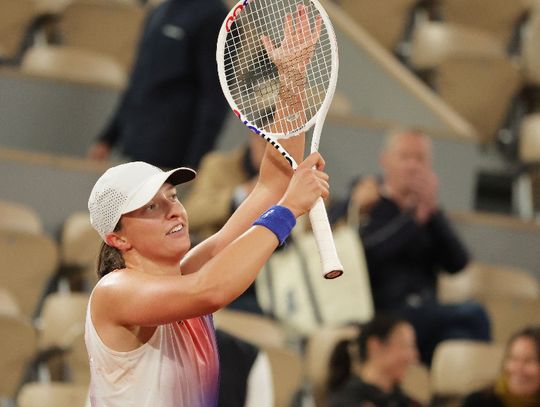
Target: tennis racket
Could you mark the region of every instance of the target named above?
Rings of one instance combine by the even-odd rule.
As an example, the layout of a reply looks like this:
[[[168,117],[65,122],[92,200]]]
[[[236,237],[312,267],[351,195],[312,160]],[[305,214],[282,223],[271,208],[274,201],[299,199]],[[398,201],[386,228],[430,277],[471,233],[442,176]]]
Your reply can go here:
[[[338,75],[338,51],[334,31],[326,12],[317,0],[240,0],[231,10],[223,23],[218,37],[216,56],[220,83],[224,94],[235,115],[252,131],[274,146],[293,168],[297,169],[297,164],[293,158],[280,144],[278,140],[295,136],[314,127],[311,143],[311,152],[317,151],[325,118],[333,97]],[[321,259],[323,275],[328,279],[336,278],[344,272],[338,257],[323,200],[319,198],[309,214],[312,227]]]

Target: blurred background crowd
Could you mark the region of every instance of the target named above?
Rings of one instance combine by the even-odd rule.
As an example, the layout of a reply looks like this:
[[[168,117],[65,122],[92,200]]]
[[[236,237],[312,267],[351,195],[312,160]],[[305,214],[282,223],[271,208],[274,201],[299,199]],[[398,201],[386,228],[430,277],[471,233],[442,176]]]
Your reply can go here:
[[[337,280],[324,281],[308,221],[301,220],[286,244],[275,252],[251,287],[227,308],[215,314],[222,364],[221,406],[468,406],[540,406],[540,44],[540,1],[530,0],[320,0],[332,21],[339,41],[340,67],[337,90],[322,133],[321,148],[331,179],[331,197],[326,203],[345,274]],[[83,329],[89,295],[96,280],[95,265],[100,239],[90,226],[85,203],[93,183],[109,165],[128,160],[143,160],[164,168],[187,165],[199,170],[195,181],[179,187],[180,199],[188,211],[193,245],[217,231],[254,186],[265,143],[245,129],[228,108],[219,85],[215,60],[216,35],[232,1],[211,0],[0,0],[0,368],[0,406],[84,406],[87,398],[89,375]]]

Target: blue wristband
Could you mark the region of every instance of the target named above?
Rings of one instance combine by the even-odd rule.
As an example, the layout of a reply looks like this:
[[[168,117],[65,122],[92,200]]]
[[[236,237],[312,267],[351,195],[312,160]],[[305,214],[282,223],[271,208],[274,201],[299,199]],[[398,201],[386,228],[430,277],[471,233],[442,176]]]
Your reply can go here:
[[[273,206],[260,216],[253,224],[253,226],[258,225],[265,227],[274,233],[278,239],[281,247],[282,246],[296,224],[296,219],[293,213],[287,208],[283,206],[276,205]]]

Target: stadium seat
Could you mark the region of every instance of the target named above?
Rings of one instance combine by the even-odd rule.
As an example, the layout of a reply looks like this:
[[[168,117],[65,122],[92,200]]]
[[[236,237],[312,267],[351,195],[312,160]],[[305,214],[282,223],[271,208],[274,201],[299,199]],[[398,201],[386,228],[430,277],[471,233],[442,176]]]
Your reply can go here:
[[[503,124],[514,97],[523,84],[519,65],[503,53],[503,48],[487,35],[455,25],[439,23],[425,23],[418,26],[412,36],[410,61],[414,69],[431,69],[430,84],[440,97],[475,127],[482,143],[489,143]]]
[[[522,58],[525,78],[526,82],[540,87],[540,47],[537,46],[540,42],[540,2],[536,2],[529,19],[525,26],[522,41]]]
[[[373,317],[373,305],[369,280],[362,246],[356,231],[346,225],[342,225],[333,231],[337,251],[345,272],[341,277],[331,280],[324,279],[317,245],[312,233],[295,233],[291,242],[282,250],[274,253],[257,278],[257,298],[262,309],[269,314],[273,315],[282,323],[300,335],[308,335],[320,326],[339,326],[349,322],[365,322]],[[280,273],[279,270],[287,270],[287,273]]]
[[[33,382],[31,383],[26,383],[21,389],[20,393],[17,398],[17,403],[18,407],[85,407],[88,393],[88,386],[70,383],[54,382],[47,383]]]
[[[0,314],[12,316],[21,316],[21,310],[14,297],[6,288],[0,286]]]
[[[264,350],[268,356],[272,372],[272,379],[274,391],[274,407],[290,407],[295,393],[301,388],[303,376],[302,369],[302,359],[298,354],[290,350],[281,347],[263,346]]]
[[[148,8],[149,7],[151,8],[155,7],[164,1],[165,0],[148,0],[146,4]],[[234,5],[234,2],[228,1],[224,2],[231,7]],[[231,3],[233,4],[228,4]]]
[[[462,398],[472,392],[492,384],[499,373],[503,356],[503,346],[489,343],[465,340],[448,340],[440,343],[435,350],[431,368],[431,383],[434,399],[434,405],[459,405]]]
[[[410,62],[417,69],[431,69],[436,67],[442,63],[447,57],[470,57],[472,58],[480,56],[488,58],[499,58],[504,57],[506,52],[504,48],[493,36],[488,33],[472,28],[450,23],[434,22],[422,22],[414,29],[411,40],[411,53]]]
[[[439,13],[443,21],[451,22],[475,28],[489,32],[497,38],[500,42],[506,46],[511,39],[513,34],[519,23],[529,9],[532,3],[530,0],[438,0]]]
[[[89,287],[93,287],[97,281],[96,266],[102,241],[97,233],[90,224],[89,215],[87,211],[82,211],[74,213],[67,217],[63,224],[60,237],[60,248],[61,274],[68,279],[73,279],[77,277],[82,277]]]
[[[390,51],[394,51],[405,33],[408,24],[410,20],[413,8],[418,1],[416,0],[387,0],[383,1],[377,0],[338,0],[337,2],[344,10],[349,15],[365,29],[385,48]]]
[[[59,35],[61,36],[63,45],[80,48],[107,55],[121,65],[126,74],[130,71],[136,50],[145,13],[142,7],[117,1],[103,0],[78,0],[70,3],[63,10],[59,23]]]
[[[38,8],[41,12],[54,14],[58,15],[62,13],[67,6],[72,3],[80,0],[34,0]],[[105,0],[110,2],[131,5],[137,5],[142,3],[137,0]]]
[[[87,293],[51,293],[45,298],[39,319],[39,325],[38,345],[41,350],[45,350],[52,347],[67,349],[79,333],[84,331],[84,327],[89,296]]]
[[[540,164],[540,113],[535,113],[529,115],[524,118],[521,124],[519,152],[519,159],[522,164]]]
[[[76,337],[84,331],[86,312],[89,296],[85,293],[69,293],[57,292],[46,295],[40,315],[36,320],[38,335],[38,357],[37,370],[40,381],[61,380],[67,380],[70,375],[67,362],[67,355]]]
[[[336,90],[331,103],[328,113],[332,115],[344,116],[351,115],[352,111],[352,104],[348,97],[344,93],[340,91]]]
[[[505,345],[512,335],[519,330],[529,325],[540,325],[540,299],[520,299],[498,298],[492,298],[484,301],[491,322],[492,330],[492,335],[494,342]]]
[[[401,385],[404,392],[415,400],[419,402],[423,405],[428,406],[432,396],[431,394],[430,371],[426,366],[420,363],[418,363],[411,366],[408,370]]]
[[[43,13],[47,13],[52,15],[56,15],[60,14],[67,5],[74,0],[34,0],[34,2],[39,11]]]
[[[285,347],[287,339],[285,330],[276,322],[266,317],[252,313],[227,309],[222,309],[214,314],[215,326],[244,340],[260,346],[269,346],[277,348]]]
[[[43,77],[89,84],[106,86],[116,88],[124,88],[127,78],[126,74],[120,65],[108,56],[88,50],[73,47],[61,46],[37,46],[29,48],[23,56],[21,64],[21,71],[27,74]]]
[[[5,230],[24,231],[22,232],[34,233],[38,234],[43,233],[43,225],[39,214],[34,209],[27,205],[10,201],[0,200],[0,229]]]
[[[69,265],[86,266],[90,264],[95,264],[101,243],[101,239],[91,225],[88,212],[87,211],[74,213],[67,217],[63,225],[60,238],[60,248],[61,258],[63,263]]]
[[[336,345],[343,340],[351,340],[358,336],[358,328],[353,326],[346,326],[342,327],[327,327],[321,328],[313,332],[308,338],[306,345],[304,357],[304,374],[315,399],[315,406],[322,407],[326,406],[327,388],[327,382],[329,377],[330,359],[333,351]]]
[[[57,245],[49,236],[25,232],[5,231],[0,230],[0,256],[2,260],[0,266],[0,284],[12,293],[20,307],[23,315],[32,317],[44,292],[46,284],[56,271],[59,263],[59,258]]]
[[[368,272],[363,247],[356,230],[346,225],[341,225],[333,229],[333,235],[337,253],[344,269],[344,275],[330,282],[322,278],[322,268],[318,248],[312,233],[304,233],[295,237],[307,262],[320,306],[324,323],[338,326],[348,322],[365,322],[372,318],[374,311]]]
[[[533,113],[525,116],[522,120],[520,124],[518,158],[523,167],[514,181],[514,206],[517,213],[522,219],[532,219],[537,218],[540,212],[540,113]]]
[[[440,274],[438,282],[438,296],[441,302],[448,303],[455,303],[473,299],[482,302],[486,299],[493,298],[540,299],[540,285],[536,277],[529,271],[514,266],[494,265],[478,262],[472,262],[467,268],[456,274],[451,275],[447,274]]]
[[[0,398],[13,399],[23,379],[24,374],[36,351],[37,347],[37,340],[35,331],[29,321],[20,317],[2,314],[0,312],[0,350],[0,373]]]
[[[0,59],[12,60],[18,57],[29,27],[38,13],[35,3],[31,0],[0,0],[0,55]]]
[[[75,336],[69,345],[68,350],[65,356],[65,361],[66,361],[69,380],[74,383],[88,385],[90,381],[90,371],[88,355],[84,339],[84,332],[81,332]]]

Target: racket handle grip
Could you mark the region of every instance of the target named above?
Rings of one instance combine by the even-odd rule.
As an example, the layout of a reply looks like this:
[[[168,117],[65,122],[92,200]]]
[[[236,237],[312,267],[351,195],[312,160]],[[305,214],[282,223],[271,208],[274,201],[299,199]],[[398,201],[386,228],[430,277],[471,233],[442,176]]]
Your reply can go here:
[[[320,197],[310,211],[309,214],[313,232],[317,245],[322,264],[322,268],[323,276],[327,279],[333,279],[343,275],[343,267],[338,257],[332,233],[323,199]]]

